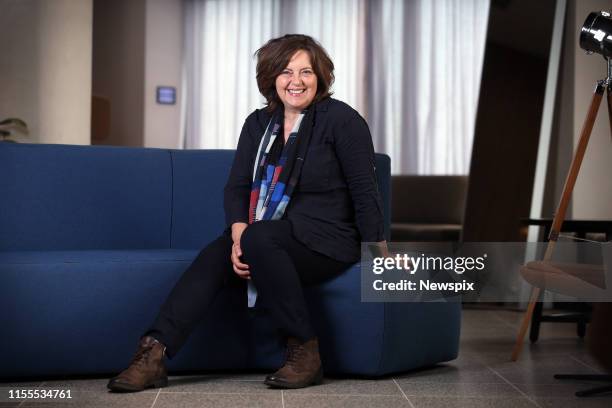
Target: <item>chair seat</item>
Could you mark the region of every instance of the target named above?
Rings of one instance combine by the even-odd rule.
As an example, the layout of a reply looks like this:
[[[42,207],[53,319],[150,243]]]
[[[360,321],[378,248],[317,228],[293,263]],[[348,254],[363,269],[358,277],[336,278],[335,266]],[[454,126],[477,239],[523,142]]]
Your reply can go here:
[[[534,261],[526,264],[520,269],[521,275],[532,285],[543,289],[570,296],[577,297],[592,298],[598,295],[606,289],[605,271],[603,265],[585,264],[552,262],[548,261]]]

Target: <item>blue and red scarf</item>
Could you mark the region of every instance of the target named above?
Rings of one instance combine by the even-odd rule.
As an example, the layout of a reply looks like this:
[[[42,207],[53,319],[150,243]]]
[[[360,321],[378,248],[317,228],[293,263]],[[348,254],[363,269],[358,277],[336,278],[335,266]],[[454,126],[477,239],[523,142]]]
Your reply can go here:
[[[260,142],[254,166],[249,209],[249,224],[262,220],[276,220],[281,219],[288,205],[300,175],[306,152],[312,132],[312,114],[305,110],[298,117],[285,144],[282,136],[283,124],[283,112],[280,108],[272,117]]]
[[[297,119],[285,144],[282,132],[284,125],[284,113],[282,109],[278,109],[270,120],[260,142],[254,166],[249,208],[249,224],[262,220],[280,220],[284,214],[299,179],[312,132],[314,107],[309,110],[304,110]],[[248,307],[253,307],[256,301],[257,291],[252,281],[249,279],[247,292],[248,300]]]

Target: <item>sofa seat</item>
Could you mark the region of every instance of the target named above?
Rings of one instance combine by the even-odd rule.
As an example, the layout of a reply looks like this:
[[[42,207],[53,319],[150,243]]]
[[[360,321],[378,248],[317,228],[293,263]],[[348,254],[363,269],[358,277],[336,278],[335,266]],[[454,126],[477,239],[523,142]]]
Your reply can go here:
[[[27,356],[14,352],[3,357],[1,375],[25,376],[34,373],[41,375],[57,375],[79,373],[111,373],[121,369],[130,358],[135,349],[138,338],[152,321],[170,289],[197,254],[197,250],[161,249],[155,250],[17,251],[0,252],[2,283],[0,287],[0,317],[3,322],[3,332],[12,333],[0,339],[1,350],[27,351]],[[188,370],[204,366],[213,369],[244,368],[246,363],[245,328],[246,310],[238,308],[240,293],[229,290],[214,306],[205,324],[206,331],[214,331],[215,336],[206,336],[201,327],[189,343],[197,343],[199,351],[184,358],[173,359],[173,366]],[[12,313],[18,313],[20,319],[10,318]]]
[[[6,329],[12,333],[35,330],[35,336],[10,336],[2,338],[4,348],[10,350],[36,350],[39,355],[26,357],[17,353],[9,354],[5,367],[17,376],[35,373],[53,375],[69,374],[74,372],[109,373],[121,370],[135,348],[135,341],[153,319],[169,290],[197,254],[197,250],[158,249],[152,250],[20,251],[0,252],[0,262],[4,284],[0,290],[0,308],[5,314],[16,308],[21,316],[28,316],[28,321],[9,319]],[[305,290],[315,329],[320,335],[321,351],[325,370],[329,373],[349,373],[373,376],[425,366],[455,358],[457,351],[455,347],[448,347],[447,338],[458,335],[459,304],[415,303],[376,303],[360,302],[360,268],[358,263],[336,278]],[[276,333],[273,321],[263,305],[249,311],[246,306],[246,292],[237,288],[228,288],[179,354],[168,364],[171,370],[185,371],[201,369],[274,369],[282,363],[284,347]],[[422,333],[427,333],[428,342],[417,341]],[[441,319],[447,320],[451,325],[439,325]]]

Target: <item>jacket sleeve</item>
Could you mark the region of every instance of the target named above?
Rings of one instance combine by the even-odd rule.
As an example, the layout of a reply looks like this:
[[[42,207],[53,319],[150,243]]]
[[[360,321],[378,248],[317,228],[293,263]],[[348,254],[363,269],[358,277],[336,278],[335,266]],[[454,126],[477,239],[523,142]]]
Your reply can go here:
[[[231,169],[229,177],[224,189],[224,207],[226,223],[228,227],[237,222],[241,222],[248,223],[248,216],[252,176],[254,156],[256,155],[256,151],[255,141],[249,129],[249,121],[255,119],[255,115],[251,115],[247,119],[244,124],[240,135],[237,148]]]
[[[363,242],[379,242],[384,240],[384,222],[382,201],[379,193],[375,171],[375,155],[371,135],[367,123],[357,112],[353,111],[350,116],[337,127],[335,138],[335,150],[347,183],[354,207],[357,226]]]

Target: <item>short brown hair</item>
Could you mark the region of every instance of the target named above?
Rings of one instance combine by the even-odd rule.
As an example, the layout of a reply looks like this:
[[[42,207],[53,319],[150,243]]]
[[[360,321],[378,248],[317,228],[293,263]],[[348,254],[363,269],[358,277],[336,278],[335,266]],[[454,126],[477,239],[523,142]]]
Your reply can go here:
[[[282,103],[276,91],[276,79],[288,65],[291,58],[297,51],[302,50],[309,54],[312,66],[317,78],[317,92],[313,102],[317,102],[331,95],[330,88],[334,80],[334,65],[324,48],[310,36],[299,34],[289,34],[270,40],[254,53],[257,58],[256,75],[257,82],[260,93],[266,98],[266,104],[269,111],[273,111]]]

